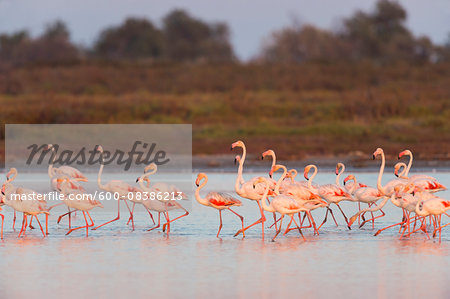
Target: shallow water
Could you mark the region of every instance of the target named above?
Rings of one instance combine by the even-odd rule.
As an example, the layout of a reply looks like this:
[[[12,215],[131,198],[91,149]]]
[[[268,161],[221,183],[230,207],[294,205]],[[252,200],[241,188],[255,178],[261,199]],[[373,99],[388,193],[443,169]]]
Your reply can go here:
[[[389,203],[384,209],[387,215],[375,222],[375,230],[369,225],[359,230],[356,224],[350,232],[345,226],[342,215],[334,208],[339,227],[335,226],[331,218],[320,231],[320,236],[313,236],[312,230],[303,230],[307,240],[303,241],[295,230],[271,243],[274,230],[266,228],[266,237],[261,240],[261,224],[247,231],[245,239],[232,236],[240,227],[239,219],[231,213],[223,212],[224,225],[221,234],[222,239],[217,239],[218,215],[216,210],[194,203],[183,202],[190,210],[190,215],[174,223],[169,237],[160,231],[146,232],[151,223],[148,215],[140,206],[136,206],[135,231],[125,224],[129,214],[123,206],[120,220],[90,233],[85,238],[85,230],[76,231],[66,237],[67,219],[56,225],[57,215],[66,212],[63,206],[54,209],[50,218],[49,236],[44,239],[38,229],[28,231],[24,238],[16,238],[22,216],[18,217],[16,232],[12,231],[12,211],[4,206],[5,224],[5,238],[0,244],[0,298],[59,296],[70,298],[85,296],[130,296],[184,297],[203,296],[230,297],[301,295],[311,297],[387,297],[396,296],[446,298],[450,297],[450,226],[443,231],[441,244],[419,232],[408,239],[398,240],[398,229],[387,230],[377,237],[372,236],[377,229],[401,220],[401,211]],[[233,192],[235,173],[210,174],[205,191],[215,190]],[[49,183],[45,176],[19,175],[15,185],[31,187],[41,192],[49,191]],[[116,202],[104,202],[105,208],[92,210],[91,214],[96,225],[115,218]],[[257,203],[242,199],[244,206],[234,209],[245,217],[245,223],[249,224],[258,219]],[[375,185],[377,173],[357,173],[362,182]],[[317,175],[317,183],[333,183],[335,177],[331,172]],[[433,173],[445,185],[450,186],[450,173]],[[356,203],[346,203],[342,206],[348,216],[357,210]],[[323,211],[313,211],[317,223],[323,219]],[[84,219],[79,212],[74,221],[74,225],[83,224]],[[450,200],[450,191],[438,194]],[[272,223],[272,218],[267,215],[266,227]],[[129,174],[128,181],[132,182],[137,176]],[[88,178],[95,182],[95,173]],[[386,175],[384,182],[394,177]],[[95,185],[89,185],[88,190],[92,191]],[[105,180],[113,178],[106,175]]]

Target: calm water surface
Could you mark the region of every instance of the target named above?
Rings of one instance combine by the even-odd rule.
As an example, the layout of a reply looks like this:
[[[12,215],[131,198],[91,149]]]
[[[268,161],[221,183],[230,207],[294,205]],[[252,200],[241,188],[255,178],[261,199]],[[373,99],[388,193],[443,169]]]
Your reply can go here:
[[[174,223],[169,237],[159,231],[146,232],[152,222],[140,206],[136,208],[136,228],[133,232],[126,222],[128,212],[122,207],[120,220],[91,233],[86,239],[84,230],[76,231],[66,237],[67,221],[56,224],[57,215],[66,211],[64,206],[55,208],[50,219],[50,235],[44,239],[38,230],[29,231],[24,238],[17,238],[21,215],[14,233],[12,229],[12,211],[4,206],[5,224],[5,238],[0,244],[0,298],[50,297],[79,298],[83,296],[115,297],[119,296],[192,297],[206,296],[223,297],[270,297],[283,295],[315,297],[378,298],[396,296],[409,297],[450,298],[450,226],[443,232],[442,243],[427,239],[423,233],[418,233],[405,240],[398,240],[397,229],[387,230],[377,237],[372,236],[377,229],[401,220],[401,211],[389,203],[385,209],[388,215],[375,224],[375,230],[369,225],[362,229],[347,230],[338,209],[334,209],[339,228],[330,220],[320,231],[320,236],[312,236],[312,230],[303,230],[308,241],[304,241],[293,231],[285,236],[280,235],[275,242],[269,242],[275,230],[266,228],[266,239],[261,240],[261,226],[248,230],[245,239],[232,237],[240,226],[238,218],[230,213],[224,213],[224,226],[221,233],[222,239],[216,239],[218,224],[218,214],[216,210],[202,206],[195,202],[183,202],[192,211],[190,215]],[[235,173],[211,174],[205,190],[233,191]],[[41,192],[49,191],[49,183],[45,176],[19,175],[15,185],[32,187]],[[105,208],[92,210],[91,215],[97,225],[115,217],[116,202],[104,202]],[[235,209],[244,216],[246,225],[258,219],[258,210],[255,202],[242,199],[244,206]],[[362,182],[375,185],[377,173],[357,173]],[[317,183],[334,183],[334,175],[330,173],[318,174]],[[434,173],[444,185],[450,186],[450,173]],[[342,206],[349,216],[356,212],[356,203],[347,203]],[[316,221],[321,222],[324,214],[320,211],[313,211]],[[76,218],[75,225],[83,224],[84,219],[80,213]],[[440,192],[441,197],[450,199],[450,192]],[[126,179],[132,183],[137,176],[130,174]],[[96,190],[93,184],[87,186],[89,191]],[[95,173],[88,178],[95,182]],[[385,181],[393,178],[386,174]],[[115,177],[111,175],[104,180]]]

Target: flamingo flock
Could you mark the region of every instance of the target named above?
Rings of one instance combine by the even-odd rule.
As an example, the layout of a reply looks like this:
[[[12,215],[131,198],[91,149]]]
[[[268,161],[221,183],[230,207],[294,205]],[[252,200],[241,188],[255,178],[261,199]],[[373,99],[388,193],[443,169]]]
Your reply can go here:
[[[398,155],[398,159],[409,156],[408,164],[399,161],[394,167],[394,174],[398,177],[382,185],[382,179],[386,163],[385,153],[379,147],[373,154],[373,158],[382,157],[375,188],[359,181],[354,174],[349,174],[342,180],[345,166],[342,162],[336,165],[336,179],[334,183],[319,185],[313,181],[319,170],[315,164],[307,165],[303,171],[304,182],[295,180],[299,171],[277,163],[275,152],[267,149],[260,158],[271,157],[271,166],[267,177],[254,177],[245,181],[243,174],[247,151],[244,142],[238,140],[231,145],[231,150],[241,149],[241,153],[234,158],[238,168],[234,189],[236,196],[220,192],[211,191],[202,197],[199,192],[207,185],[208,177],[205,173],[199,173],[195,181],[196,187],[194,197],[199,204],[216,209],[219,215],[219,225],[216,237],[219,238],[223,226],[222,211],[228,211],[240,219],[241,228],[233,235],[245,237],[245,232],[255,226],[261,224],[261,235],[264,240],[265,229],[274,227],[273,242],[283,232],[283,236],[295,229],[304,240],[303,230],[311,228],[313,235],[319,235],[330,214],[337,227],[338,223],[332,208],[337,208],[342,216],[349,230],[357,220],[360,228],[370,221],[375,229],[375,220],[385,216],[384,207],[389,201],[396,207],[402,209],[402,219],[397,223],[382,228],[375,232],[375,236],[388,229],[398,227],[400,238],[405,238],[422,231],[428,238],[439,236],[440,242],[442,229],[450,224],[442,222],[442,215],[449,216],[450,201],[434,194],[447,189],[436,178],[421,174],[409,175],[413,160],[413,153],[407,149]],[[104,168],[103,148],[98,145],[96,149],[100,156],[100,166],[97,178],[97,184],[100,190],[114,194],[118,207],[116,217],[95,227],[90,211],[104,206],[100,202],[89,195],[81,184],[89,179],[78,170],[69,166],[54,167],[51,162],[48,169],[51,188],[61,194],[62,202],[49,207],[45,200],[23,200],[21,196],[39,195],[36,191],[22,187],[17,187],[13,184],[18,174],[17,169],[11,167],[6,176],[6,181],[1,188],[0,211],[3,205],[14,209],[13,230],[15,224],[16,212],[24,214],[19,237],[25,235],[27,228],[32,228],[32,219],[36,220],[44,237],[48,235],[48,218],[51,210],[58,205],[65,205],[68,211],[58,217],[57,224],[65,217],[69,218],[67,236],[76,230],[85,229],[87,237],[90,229],[96,230],[120,219],[120,202],[125,203],[129,213],[128,222],[134,231],[134,212],[136,205],[141,206],[148,212],[152,225],[147,231],[151,231],[161,227],[161,213],[165,221],[162,225],[162,231],[169,234],[173,222],[190,214],[177,200],[150,199],[148,194],[152,192],[168,192],[180,194],[182,200],[188,197],[177,186],[165,183],[150,183],[150,177],[156,173],[158,168],[153,162],[145,168],[143,174],[136,179],[138,186],[121,180],[112,180],[105,183],[101,181]],[[244,204],[237,196],[255,202],[258,207],[258,218],[245,226],[244,217],[235,210]],[[342,202],[357,203],[358,211],[349,218],[339,203]],[[78,212],[83,214],[85,225],[72,228],[72,214]],[[315,209],[326,209],[324,219],[319,223],[312,216]],[[1,223],[1,238],[3,239],[4,216],[0,213]],[[274,222],[269,226],[265,213],[270,213]],[[171,217],[170,211],[184,212],[175,218]],[[38,216],[45,215],[45,231]],[[286,215],[289,221],[283,231],[283,221]],[[54,147],[50,143],[47,148],[55,154]],[[158,213],[157,224],[151,212]],[[279,176],[275,181],[274,175]]]
[[[6,182],[1,186],[0,211],[5,205],[14,209],[13,230],[15,225],[16,211],[23,214],[22,226],[18,238],[24,235],[28,227],[34,228],[31,224],[33,217],[38,223],[44,237],[48,235],[48,219],[51,209],[62,204],[67,207],[67,212],[58,217],[57,224],[67,215],[69,229],[66,235],[80,229],[86,229],[86,236],[90,235],[88,230],[95,225],[90,213],[91,210],[98,207],[103,208],[101,202],[93,198],[80,183],[89,181],[78,169],[68,166],[54,167],[50,160],[48,171],[51,189],[60,193],[62,202],[49,207],[43,196],[34,190],[12,185],[18,174],[17,168],[11,168],[6,175]],[[151,212],[158,212],[158,224],[148,230],[152,230],[160,227],[160,214],[163,213],[166,221],[163,226],[163,232],[170,233],[170,223],[190,214],[180,203],[169,200],[148,200],[151,193],[172,192],[182,194],[182,199],[186,199],[186,195],[175,186],[161,183],[150,184],[149,176],[156,173],[157,169],[156,164],[152,163],[144,169],[144,174],[136,180],[141,186],[137,187],[120,180],[112,180],[104,184],[101,179],[104,167],[103,156],[103,148],[99,145],[96,149],[100,156],[100,167],[97,179],[97,184],[100,189],[113,194],[118,203],[117,217],[92,229],[95,230],[120,219],[120,202],[123,201],[127,207],[130,214],[127,224],[131,222],[134,231],[134,219],[133,215],[135,204],[141,204],[148,212],[153,223],[156,224]],[[83,214],[86,226],[72,227],[72,214],[78,211]],[[169,212],[173,210],[183,210],[184,214],[170,220]],[[45,232],[38,217],[41,213],[45,215]],[[0,214],[2,222],[0,236],[3,240],[4,215]],[[50,144],[46,147],[55,154],[54,146]],[[132,209],[128,206],[128,200],[133,204]],[[143,181],[147,181],[147,185],[143,185]],[[29,215],[30,219],[28,224]]]
[[[262,224],[261,233],[264,239],[266,217],[264,211],[274,214],[274,222],[270,227],[275,226],[274,241],[281,232],[284,217],[288,216],[290,221],[282,234],[286,234],[292,230],[297,230],[304,239],[302,229],[313,228],[313,235],[317,235],[330,214],[338,227],[337,221],[333,213],[332,206],[336,206],[342,215],[349,230],[358,218],[360,228],[370,221],[374,227],[376,219],[383,217],[386,213],[381,209],[390,201],[397,207],[401,208],[403,212],[402,221],[379,230],[374,235],[378,235],[383,231],[392,227],[399,226],[400,238],[407,237],[416,232],[423,231],[429,238],[427,223],[433,227],[433,238],[438,234],[441,242],[441,230],[450,223],[442,224],[442,215],[450,216],[446,213],[450,208],[450,201],[435,195],[434,193],[448,189],[436,179],[427,175],[415,175],[407,177],[412,164],[413,158],[411,151],[407,150],[401,152],[398,157],[409,156],[408,166],[402,162],[397,163],[394,168],[394,173],[398,178],[381,185],[386,161],[383,149],[379,148],[373,153],[373,158],[382,157],[377,180],[376,187],[371,187],[358,181],[354,174],[350,174],[346,176],[341,186],[340,179],[345,169],[344,164],[338,163],[336,167],[336,180],[334,184],[316,185],[313,181],[318,172],[318,167],[314,165],[307,165],[304,169],[304,177],[306,181],[299,182],[294,180],[298,172],[294,169],[287,170],[286,166],[277,164],[275,152],[271,150],[265,151],[261,157],[271,156],[272,164],[269,173],[269,178],[257,177],[247,180],[243,179],[243,170],[247,152],[245,145],[241,140],[231,144],[231,149],[242,148],[242,154],[236,156],[235,162],[239,163],[235,186],[235,191],[238,196],[256,202],[259,210],[260,218],[245,228],[242,219],[242,228],[237,231],[234,236],[242,234],[245,238],[245,231],[258,224]],[[200,204],[219,209],[220,224],[217,238],[222,227],[221,210],[228,209],[237,215],[230,207],[241,206],[241,201],[227,194],[211,192],[202,199],[200,195],[200,189],[206,184],[207,178],[206,174],[200,172],[196,181],[198,187],[195,193],[195,198]],[[358,203],[358,212],[349,218],[339,204],[344,201]],[[317,226],[311,212],[319,208],[326,208],[326,214],[321,224]],[[283,170],[282,174],[276,182],[271,176],[279,170]],[[367,208],[361,209],[361,204],[366,204]],[[309,225],[303,224],[307,218]],[[298,214],[298,222],[294,217]],[[204,178],[204,183],[199,185]],[[295,227],[290,227],[293,222]]]

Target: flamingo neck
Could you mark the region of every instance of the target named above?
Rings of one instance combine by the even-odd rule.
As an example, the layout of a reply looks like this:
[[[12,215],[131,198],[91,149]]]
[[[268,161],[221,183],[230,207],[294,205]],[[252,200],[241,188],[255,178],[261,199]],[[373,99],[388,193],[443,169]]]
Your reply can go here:
[[[195,197],[197,201],[198,202],[203,205],[208,206],[209,204],[208,200],[206,198],[202,198],[200,195],[200,191],[206,184],[208,180],[208,178],[209,177],[205,176],[203,181],[196,189],[195,193]]]
[[[380,167],[379,173],[377,181],[377,189],[383,194],[385,194],[385,191],[381,183],[383,172],[384,174],[385,162],[385,157],[384,152],[381,152],[381,157],[382,161]]]
[[[155,174],[157,170],[155,168],[153,171],[147,172],[143,175],[142,175],[140,180],[138,180],[138,182],[140,186],[144,191],[148,191],[151,190],[150,187],[150,183],[148,183],[146,187],[146,185],[144,185],[143,179],[150,176],[151,175]]]
[[[13,173],[12,177],[11,177],[8,179],[7,180],[5,183],[6,185],[6,183],[10,183],[15,180],[15,177],[16,179],[18,173],[16,169]]]
[[[235,191],[238,193],[240,193],[241,184],[245,183],[244,182],[243,175],[243,166],[245,161],[246,155],[246,149],[245,145],[242,146],[243,152],[242,156],[239,162],[238,174],[236,179],[235,186]]]
[[[51,147],[52,155],[50,159],[50,161],[48,169],[48,174],[51,179],[55,174],[56,171],[53,166],[54,160],[56,153],[54,148],[53,145]]]
[[[311,167],[314,168],[314,172],[312,176],[309,178],[308,183],[308,187],[311,191],[313,189],[312,184],[312,182],[316,175],[317,175],[318,169],[316,165],[312,165]]]
[[[408,164],[408,165],[406,169],[404,174],[402,174],[406,177],[407,177],[412,166],[413,159],[413,155],[412,152],[409,152],[408,154],[410,158]]]
[[[106,190],[107,188],[107,186],[102,184],[101,181],[101,177],[103,170],[104,166],[103,153],[102,151],[100,154],[100,168],[98,173],[97,182],[100,189]]]
[[[287,168],[283,166],[280,167],[283,169],[283,173],[281,177],[278,180],[276,184],[275,191],[274,189],[275,194],[279,195],[280,194],[279,191],[282,181],[283,181],[287,174]]]
[[[345,166],[343,164],[337,176],[336,177],[336,185],[339,187],[341,187],[340,183],[340,179],[341,175],[345,170]],[[356,180],[354,180],[354,181],[356,185]]]
[[[353,180],[353,184],[350,191],[350,194],[352,194],[356,191],[357,187],[357,182],[356,177],[354,177],[350,179]]]
[[[264,193],[261,199],[261,203],[263,210],[267,211],[268,212],[275,212],[275,210],[272,205],[273,204],[267,205],[266,203],[266,199],[267,201],[268,194],[270,187],[270,185],[268,181],[264,177],[264,182],[266,185]]]
[[[274,152],[272,151],[270,154],[272,158],[271,170],[276,164],[276,156]]]

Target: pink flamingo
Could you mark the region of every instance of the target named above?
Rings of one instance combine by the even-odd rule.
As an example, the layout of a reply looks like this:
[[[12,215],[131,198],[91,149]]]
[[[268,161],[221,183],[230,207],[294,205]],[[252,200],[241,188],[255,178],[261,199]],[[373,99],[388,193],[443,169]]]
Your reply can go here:
[[[413,157],[411,150],[404,150],[399,154],[398,159],[407,154],[410,158],[407,167],[405,171],[402,175],[398,175],[399,178],[405,179],[414,183],[418,187],[425,191],[432,192],[444,191],[448,189],[443,185],[435,178],[427,175],[419,174],[414,175],[408,178],[409,171],[412,165]]]
[[[89,228],[95,225],[89,213],[90,210],[96,207],[104,207],[99,201],[92,199],[90,195],[81,191],[81,190],[69,187],[70,183],[70,178],[66,176],[57,179],[57,188],[64,196],[63,204],[66,204],[69,210],[69,214],[71,212],[70,209],[82,211],[85,221],[86,225],[74,228],[70,228],[70,214],[69,215],[69,231],[65,234],[68,235],[74,231],[79,229],[86,228],[86,237],[88,237],[88,232]],[[91,223],[88,223],[86,216],[87,213]]]
[[[327,201],[328,205],[335,204],[339,209],[344,217],[344,218],[348,225],[348,221],[347,217],[338,203],[344,200],[353,201],[352,196],[342,188],[336,185],[330,184],[325,185],[320,185],[318,189],[318,195]],[[305,178],[311,182],[317,174],[317,166],[312,164],[305,167],[304,174]],[[318,229],[326,222],[328,213],[332,209],[328,208],[326,214],[325,218],[321,225],[320,225]],[[314,170],[314,174],[309,179],[308,174],[311,168],[315,169]]]
[[[290,197],[285,195],[277,195],[272,198],[269,205],[266,204],[268,194],[270,187],[270,182],[265,178],[261,177],[254,181],[255,188],[258,183],[264,182],[265,186],[265,191],[261,200],[261,204],[263,209],[268,212],[274,213],[275,212],[281,214],[279,227],[276,233],[272,239],[273,242],[280,232],[282,228],[282,222],[285,215],[291,216],[291,222],[293,221],[302,237],[305,239],[301,231],[300,227],[295,220],[293,216],[300,212],[304,212],[308,211],[297,202],[297,201]]]
[[[344,180],[344,186],[349,180],[353,180],[352,188],[351,193],[353,195],[354,199],[360,202],[368,204],[369,208],[373,205],[376,205],[376,202],[382,198],[385,197],[378,189],[370,187],[362,187],[356,188],[358,185],[357,181],[354,175],[348,175]],[[372,226],[374,229],[374,220],[381,217],[385,216],[385,215],[380,206],[379,210],[382,214],[375,217],[373,215],[373,211],[370,210],[372,215],[372,219],[365,220],[363,215],[363,221],[360,225],[360,228],[369,221],[372,221]],[[351,216],[349,223],[350,227],[353,223],[356,216]],[[361,215],[359,214],[365,215],[361,210],[355,215]],[[386,202],[388,198],[390,198],[386,197]]]
[[[100,189],[114,194],[118,194],[117,203],[118,201],[118,213],[116,218],[100,225],[92,229],[95,230],[105,225],[120,219],[120,201],[123,200],[128,208],[131,218],[132,216],[132,212],[129,207],[127,202],[129,193],[132,192],[138,191],[137,188],[123,181],[119,180],[112,180],[105,184],[101,184],[101,177],[104,166],[103,157],[103,148],[99,145],[97,147],[97,151],[100,152],[100,163],[101,165],[98,174],[97,183]]]
[[[150,210],[158,212],[158,224],[147,231],[150,231],[160,227],[160,215],[162,212],[166,219],[166,222],[163,226],[163,232],[166,231],[167,226],[167,234],[171,233],[170,232],[170,223],[171,223],[190,214],[184,207],[175,200],[171,200],[165,201],[154,199],[146,198],[141,202],[150,214]],[[158,188],[153,187],[159,183],[157,183],[150,187],[150,183],[148,179],[149,176],[155,174],[157,171],[157,166],[155,163],[151,163],[146,169],[146,173],[137,179],[137,181],[144,192],[144,195],[156,194],[163,192]],[[185,213],[171,220],[168,212],[171,210],[175,210],[180,209],[184,211]],[[172,191],[163,191],[174,195],[178,193]],[[168,190],[174,190],[174,186],[167,186]],[[147,180],[148,183],[146,187],[142,181]],[[160,187],[163,185],[159,185]],[[180,198],[183,199],[184,197]]]
[[[234,236],[236,236],[257,224],[261,223],[262,227],[262,236],[264,239],[264,223],[266,220],[263,210],[261,206],[260,201],[264,192],[264,187],[262,184],[256,185],[256,188],[253,187],[253,180],[245,182],[242,176],[243,168],[246,156],[246,148],[244,143],[239,140],[231,145],[231,149],[238,147],[242,148],[243,150],[242,158],[239,159],[238,175],[236,179],[235,186],[235,190],[238,195],[245,198],[256,201],[260,210],[261,218],[252,224],[238,231]]]
[[[433,197],[435,198],[424,199],[420,200],[417,204],[415,211],[418,216],[426,217],[431,215],[436,217],[435,228],[433,233],[433,237],[435,237],[437,232],[439,232],[439,242],[441,242],[441,234],[442,228],[450,224],[450,222],[444,225],[441,225],[441,220],[442,214],[446,213],[446,211],[450,210],[450,201],[444,199],[439,197]],[[422,225],[421,229],[426,229],[426,221]]]
[[[244,229],[243,217],[231,209],[231,207],[240,206],[242,205],[241,201],[225,193],[217,192],[209,192],[204,199],[202,198],[199,193],[202,188],[207,184],[208,178],[205,173],[199,173],[197,177],[196,182],[197,188],[195,192],[195,197],[198,202],[203,205],[213,207],[219,211],[220,225],[216,237],[218,238],[220,232],[222,228],[222,210],[226,209],[233,213],[241,219],[242,229]],[[245,233],[243,230],[243,235],[245,238]],[[200,185],[200,183],[203,179],[203,181]]]

